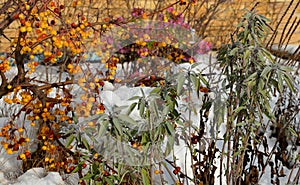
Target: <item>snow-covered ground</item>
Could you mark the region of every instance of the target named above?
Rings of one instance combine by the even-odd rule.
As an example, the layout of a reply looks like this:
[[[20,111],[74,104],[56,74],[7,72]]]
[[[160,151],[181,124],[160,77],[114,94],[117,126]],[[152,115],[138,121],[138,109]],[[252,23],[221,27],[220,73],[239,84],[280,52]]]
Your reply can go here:
[[[7,184],[8,185],[31,185],[35,184],[40,185],[64,185],[65,183],[62,178],[59,174],[58,172],[46,172],[45,169],[41,168],[32,168],[34,169],[30,169],[16,178],[16,179],[7,180],[9,177],[2,172],[0,172],[0,183],[3,185]]]
[[[29,184],[46,185],[56,185],[65,184],[64,180],[58,173],[52,172],[45,172],[45,170],[41,168],[37,168],[31,169],[24,173],[20,172],[20,162],[16,160],[16,155],[7,155],[0,145],[0,185],[25,185]],[[141,95],[140,87],[133,87],[119,86],[117,87],[107,82],[101,95],[105,105],[107,106],[108,110],[115,105],[120,106],[128,106],[133,102],[127,100],[133,96]],[[176,163],[181,166],[183,172],[187,171],[188,176],[192,174],[190,154],[183,140],[180,140],[179,145],[175,145],[174,150],[175,157],[179,159]],[[225,126],[221,125],[215,132],[210,132],[217,127],[213,123],[213,113],[211,112],[209,116],[210,120],[207,123],[205,130],[205,138],[221,138],[225,131]],[[197,67],[201,72],[206,73],[218,72],[218,70],[213,68],[215,60],[208,55],[201,55],[198,59],[202,64]],[[266,167],[265,175],[260,180],[259,184],[270,184],[270,168]],[[219,168],[220,162],[218,157],[214,164],[218,167],[215,174],[215,184],[220,184],[220,179],[219,177],[220,173]],[[201,100],[196,97],[196,94],[192,94],[192,101],[197,109],[202,105]],[[56,80],[57,78],[57,68],[54,67],[47,73],[50,74],[49,79]],[[43,66],[39,66],[36,70],[37,70],[39,78],[45,79],[45,69]],[[174,184],[173,179],[168,172],[164,169],[164,175],[169,184]],[[199,114],[192,114],[190,119],[197,125],[199,122]],[[0,129],[7,119],[5,113],[0,120]],[[224,141],[218,141],[216,144],[217,148],[221,149]],[[182,99],[178,101],[180,106],[184,106],[187,102]],[[144,90],[147,94],[152,89],[144,86]],[[210,93],[211,98],[216,98],[216,92]],[[97,64],[91,64],[91,69],[97,69]],[[180,68],[188,68],[190,64],[183,64]],[[270,144],[275,143],[275,139],[269,139]],[[182,112],[183,116],[188,117],[188,112]],[[4,107],[4,103],[0,99],[2,111]],[[9,73],[15,74],[16,69],[12,69]],[[285,168],[284,169],[285,174],[289,174],[289,170]],[[226,184],[224,175],[222,184]],[[171,173],[173,170],[170,165],[166,165],[170,168]],[[292,176],[296,176],[297,169],[292,175]],[[287,182],[287,178],[283,182],[283,183]],[[221,105],[212,105],[216,107]],[[66,76],[62,76],[62,78],[66,78]],[[171,156],[168,157],[171,161]],[[225,157],[224,161],[226,161]]]

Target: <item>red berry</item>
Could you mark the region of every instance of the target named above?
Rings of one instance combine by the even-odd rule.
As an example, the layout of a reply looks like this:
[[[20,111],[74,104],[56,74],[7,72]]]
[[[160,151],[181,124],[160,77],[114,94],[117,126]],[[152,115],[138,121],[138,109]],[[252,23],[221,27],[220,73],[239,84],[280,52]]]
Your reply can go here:
[[[42,34],[41,36],[43,39],[47,37],[47,34],[43,33],[45,34]]]
[[[99,82],[100,86],[104,86],[105,83],[102,81]]]
[[[105,172],[103,173],[105,177],[109,176],[109,173],[107,171],[103,171]]]
[[[75,28],[76,26],[77,25],[73,22],[71,25],[72,28]]]
[[[26,158],[30,158],[31,155],[29,151],[26,151],[25,154]]]
[[[13,151],[18,151],[19,149],[19,144],[15,143],[13,146]]]
[[[58,14],[60,12],[58,8],[56,8],[55,7],[54,12]]]
[[[56,134],[56,138],[59,139],[61,138],[61,135],[60,134]]]
[[[209,91],[209,89],[205,87],[200,86],[202,87],[199,88],[200,92],[208,93]]]
[[[20,22],[22,26],[24,26],[26,21],[24,20],[26,19],[21,19]]]
[[[20,144],[24,143],[25,142],[25,138],[21,137],[18,142]]]
[[[75,166],[70,166],[69,169],[71,172],[75,169]]]
[[[19,14],[15,14],[13,17],[14,19],[18,19],[19,18]]]

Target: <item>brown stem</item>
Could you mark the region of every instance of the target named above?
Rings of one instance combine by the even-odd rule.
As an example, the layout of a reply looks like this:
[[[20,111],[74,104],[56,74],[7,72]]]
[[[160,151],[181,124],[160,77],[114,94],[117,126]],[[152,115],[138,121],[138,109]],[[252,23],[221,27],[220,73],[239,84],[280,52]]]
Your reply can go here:
[[[7,79],[5,75],[2,70],[0,70],[0,74],[2,82],[0,88],[1,89],[7,86],[8,84]]]

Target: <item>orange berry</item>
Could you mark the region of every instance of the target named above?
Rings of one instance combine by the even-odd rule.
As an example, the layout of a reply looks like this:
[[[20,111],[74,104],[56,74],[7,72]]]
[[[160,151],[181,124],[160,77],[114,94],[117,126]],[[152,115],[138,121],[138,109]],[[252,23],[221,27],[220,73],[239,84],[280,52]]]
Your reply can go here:
[[[20,154],[20,158],[23,160],[26,160],[26,155],[24,154]]]
[[[19,14],[19,19],[24,19],[25,18],[24,14]]]
[[[199,91],[200,89],[200,92],[208,93],[209,91],[209,89],[205,87],[200,87]]]
[[[6,152],[8,153],[6,154],[12,154],[14,152],[10,149],[9,148]]]
[[[55,2],[51,1],[49,5],[52,7],[56,6],[55,5]]]
[[[27,30],[25,26],[22,26],[20,29],[20,31],[23,32],[21,33],[26,32],[26,30]]]
[[[135,141],[132,145],[133,148],[137,148],[137,143]]]

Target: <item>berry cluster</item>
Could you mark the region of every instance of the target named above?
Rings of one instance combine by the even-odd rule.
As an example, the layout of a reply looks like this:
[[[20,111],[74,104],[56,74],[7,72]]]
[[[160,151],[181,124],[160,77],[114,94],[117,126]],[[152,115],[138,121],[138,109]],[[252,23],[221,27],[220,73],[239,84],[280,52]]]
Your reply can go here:
[[[24,133],[24,129],[23,127],[17,128],[14,127],[13,123],[9,122],[9,123],[3,126],[0,133],[0,137],[2,137],[5,139],[1,141],[1,144],[8,154],[12,154],[18,152],[22,146],[25,146],[30,140],[30,138],[26,137],[26,133]],[[28,157],[28,154],[27,155]]]

